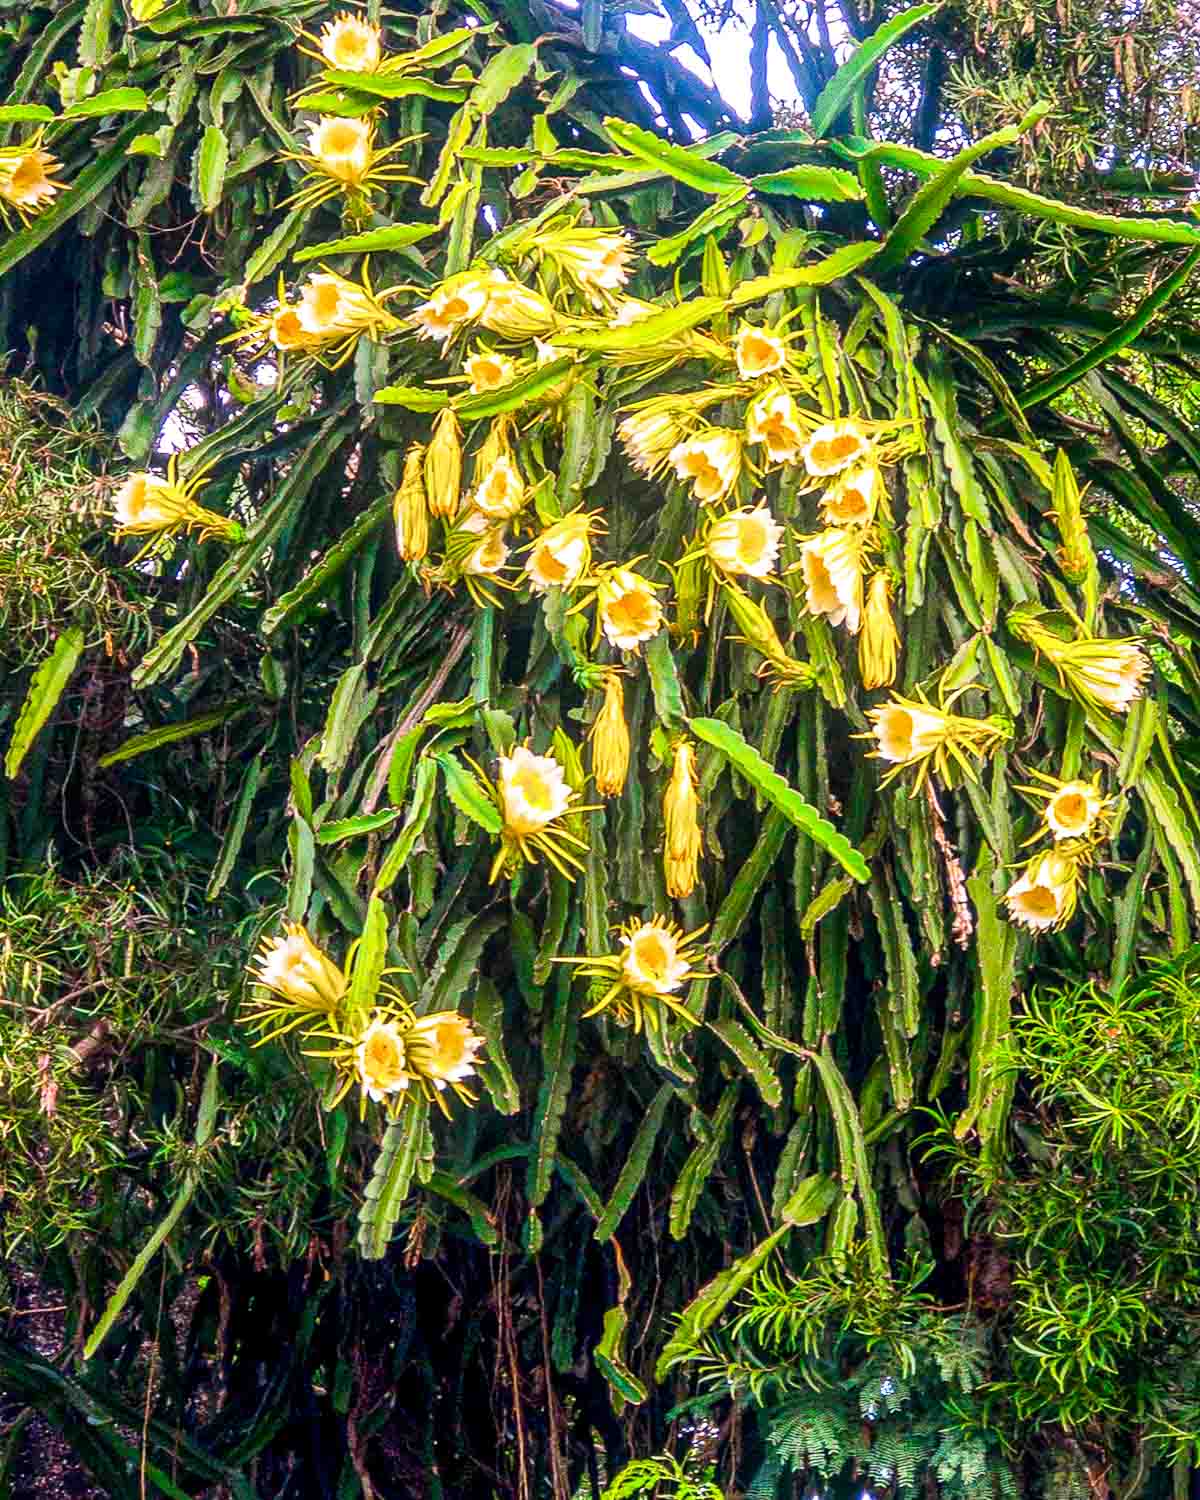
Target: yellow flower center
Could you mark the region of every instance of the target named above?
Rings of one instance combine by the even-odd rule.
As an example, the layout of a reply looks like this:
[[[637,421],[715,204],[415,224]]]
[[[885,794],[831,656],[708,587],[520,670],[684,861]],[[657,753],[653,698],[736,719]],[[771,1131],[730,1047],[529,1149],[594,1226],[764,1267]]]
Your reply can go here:
[[[155,509],[147,476],[141,475],[132,478],[127,484],[123,498],[127,514],[130,520],[138,520],[147,509]]]
[[[813,462],[822,466],[834,467],[852,459],[861,449],[861,440],[855,434],[841,434],[833,438],[816,442],[811,449],[811,455]]]
[[[836,526],[864,524],[871,519],[870,489],[871,479],[867,476],[863,476],[826,496],[821,505],[829,521]]]
[[[699,487],[720,483],[720,473],[704,453],[694,451],[683,455],[683,466],[687,477],[693,479]]]
[[[1086,798],[1078,792],[1063,792],[1054,799],[1054,815],[1059,824],[1068,828],[1078,828],[1085,827],[1089,821],[1089,808]]]
[[[913,754],[914,721],[911,714],[903,708],[892,707],[880,721],[880,745],[885,754],[899,760],[907,759]]]
[[[480,392],[496,389],[505,383],[508,377],[506,362],[484,356],[477,356],[470,361],[469,369],[473,390]]]
[[[364,1055],[364,1064],[368,1071],[374,1075],[385,1074],[399,1066],[399,1049],[394,1039],[382,1032],[378,1032],[367,1043]]]
[[[1016,899],[1022,910],[1032,917],[1038,919],[1050,920],[1057,917],[1058,909],[1056,898],[1052,890],[1044,886],[1034,886],[1030,890],[1020,893]]]
[[[507,555],[502,536],[498,533],[491,533],[475,550],[472,561],[474,571],[482,573],[494,572],[503,566]]]
[[[622,634],[637,635],[653,629],[655,620],[655,602],[650,595],[639,591],[630,591],[611,601],[607,608],[607,614],[610,621]]]
[[[347,32],[340,37],[336,49],[339,64],[353,69],[354,65],[362,62],[368,55],[368,44],[366,38],[353,32]]]
[[[453,323],[462,321],[472,316],[472,309],[469,300],[461,295],[452,293],[447,295],[442,305],[441,316],[446,322]]]
[[[814,552],[805,555],[805,577],[815,610],[822,613],[834,613],[840,606],[840,600],[832,577],[824,558]]]
[[[322,144],[330,154],[346,154],[354,150],[362,139],[362,133],[349,121],[340,120],[326,126],[322,134]]]
[[[761,335],[749,334],[742,337],[738,348],[739,364],[743,373],[749,375],[764,374],[777,369],[784,363],[783,351],[775,342]]]
[[[737,544],[739,560],[747,567],[753,567],[768,548],[770,541],[770,531],[762,517],[754,515],[740,519],[738,525]]]
[[[321,324],[330,324],[335,321],[339,308],[340,297],[337,287],[331,283],[315,282],[308,287],[306,300],[315,321]]]
[[[303,343],[305,335],[303,327],[294,309],[285,307],[276,314],[272,325],[274,340],[279,347],[286,348]]]
[[[54,188],[47,178],[39,153],[29,153],[19,161],[10,179],[10,193],[15,202],[34,202],[42,197],[53,194]]]
[[[565,564],[559,560],[548,546],[540,546],[534,554],[534,566],[541,577],[551,584],[561,585],[567,578],[570,571]]]
[[[674,955],[661,935],[653,930],[640,936],[634,943],[634,955],[636,964],[655,981],[662,981],[666,976],[668,966]]]
[[[789,448],[796,446],[798,434],[785,413],[773,412],[766,415],[759,425],[759,431],[764,442],[772,449]]]
[[[434,1064],[440,1069],[445,1070],[452,1068],[460,1062],[463,1051],[462,1023],[451,1019],[439,1021],[433,1029],[431,1043]]]
[[[545,779],[534,768],[524,768],[514,773],[511,784],[522,794],[527,804],[534,810],[541,813],[549,812],[553,805],[551,790]]]

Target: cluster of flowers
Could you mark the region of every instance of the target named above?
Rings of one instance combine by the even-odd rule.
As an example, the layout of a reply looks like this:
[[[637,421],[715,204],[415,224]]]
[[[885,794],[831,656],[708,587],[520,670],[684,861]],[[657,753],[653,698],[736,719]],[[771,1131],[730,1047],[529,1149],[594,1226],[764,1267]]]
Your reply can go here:
[[[592,727],[592,780],[602,798],[622,793],[631,756],[622,679],[664,628],[684,636],[695,626],[706,572],[709,618],[717,596],[775,684],[812,685],[816,669],[790,655],[755,590],[786,589],[808,614],[856,639],[860,681],[868,692],[893,686],[901,644],[892,612],[894,539],[885,472],[918,442],[904,421],[876,422],[814,410],[814,385],[793,357],[787,326],[742,322],[732,333],[687,329],[606,349],[606,363],[665,371],[701,360],[711,377],[700,389],[655,395],[627,406],[618,431],[628,460],[641,475],[682,485],[696,507],[680,556],[649,578],[636,557],[597,561],[593,545],[608,532],[603,514],[580,507],[565,513],[531,432],[542,421],[563,425],[565,398],[594,366],[575,352],[579,334],[631,327],[664,311],[625,292],[635,257],[627,234],[562,215],[507,243],[507,269],[483,264],[452,275],[401,314],[393,305],[405,286],[374,292],[365,269],[359,284],[326,269],[312,275],[289,303],[282,285],[274,308],[238,312],[235,339],[244,350],[341,364],[364,338],[412,337],[436,345],[447,364],[447,394],[426,442],[409,446],[393,502],[397,548],[426,588],[465,589],[478,604],[500,605],[503,590],[565,598],[568,618],[594,609],[594,653],[604,641],[611,661],[573,660],[577,681],[600,696]],[[540,860],[572,879],[586,856],[584,772],[578,749],[562,734],[545,754],[521,744],[499,758],[495,779],[473,765],[476,789],[497,810],[499,834],[493,881]],[[596,1004],[624,1023],[658,1025],[662,1007],[689,1019],[680,991],[702,977],[698,931],[686,934],[666,915],[617,928],[617,952],[572,960],[593,983]],[[1011,735],[1007,720],[954,713],[955,693],[935,704],[918,689],[916,698],[894,694],[867,712],[874,755],[889,766],[884,783],[909,770],[918,789],[933,772],[952,785]],[[1061,925],[1073,911],[1078,880],[1105,829],[1107,804],[1095,783],[1044,778],[1053,848],[1035,856],[1007,894],[1011,919],[1035,929]],[[416,1079],[439,1089],[474,1056],[467,1022],[445,1018],[443,1061],[429,1062],[428,1023],[397,1008],[371,1016],[327,1055],[372,1098],[396,1094]],[[1122,714],[1139,695],[1149,665],[1137,642],[1094,638],[1077,619],[1065,636],[1025,609],[1008,623],[1086,707]],[[404,177],[391,158],[404,142],[379,150],[373,120],[322,116],[309,128],[307,152],[291,153],[308,174],[292,202],[311,206],[339,194],[352,221],[369,213],[374,192]],[[182,485],[174,460],[166,479],[134,474],[116,497],[120,529],[161,537],[186,530],[239,540],[237,524],[196,504],[202,474]],[[695,749],[681,736],[669,748],[670,773],[663,799],[665,885],[674,900],[695,890],[702,844]],[[323,62],[342,71],[372,72],[399,64],[383,54],[378,27],[344,14],[316,38]],[[775,515],[763,494],[763,479],[784,471],[788,495],[813,495],[820,529],[808,532]],[[471,401],[526,381],[537,393],[463,438]],[[271,974],[288,974],[283,958],[258,970],[260,984],[299,1003]],[[318,953],[298,929],[269,951],[304,954]]]
[[[350,977],[313,941],[303,926],[285,922],[283,935],[264,941],[249,976],[265,992],[250,1001],[247,1016],[262,1033],[261,1043],[298,1029],[309,1041],[326,1041],[332,1045],[306,1049],[306,1055],[330,1059],[339,1081],[329,1107],[338,1103],[357,1082],[362,1110],[368,1099],[380,1103],[393,1118],[415,1090],[449,1114],[444,1095],[448,1089],[469,1105],[475,1098],[464,1085],[476,1073],[476,1056],[484,1041],[458,1011],[441,1011],[417,1017],[397,990],[381,988],[368,1011],[359,1014],[349,1006]]]
[[[1090,780],[1060,780],[1035,771],[1041,785],[1021,789],[1044,799],[1043,826],[1030,843],[1047,834],[1053,841],[1052,847],[1035,855],[1007,892],[1006,901],[1012,919],[1036,931],[1063,927],[1075,910],[1080,874],[1092,860],[1097,846],[1106,831],[1115,799],[1102,796],[1098,776]]]

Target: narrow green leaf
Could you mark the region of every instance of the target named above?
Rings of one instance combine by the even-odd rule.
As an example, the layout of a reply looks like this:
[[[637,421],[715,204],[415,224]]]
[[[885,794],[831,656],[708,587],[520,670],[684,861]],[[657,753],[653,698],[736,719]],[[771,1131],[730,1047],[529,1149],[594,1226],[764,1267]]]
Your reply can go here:
[[[489,60],[470,95],[470,105],[480,114],[486,116],[494,112],[523,81],[533,66],[537,56],[537,48],[528,42],[506,46]]]
[[[1091,370],[1134,342],[1162,308],[1166,306],[1185,285],[1200,260],[1200,246],[1197,246],[1174,272],[1156,285],[1140,303],[1132,315],[1116,329],[1077,358],[1024,390],[1017,397],[1021,408],[1027,409],[1062,393]]]
[[[471,1008],[472,1023],[485,1040],[481,1062],[480,1075],[496,1109],[502,1114],[513,1115],[519,1112],[521,1105],[520,1090],[505,1049],[503,996],[490,978],[480,977]]]
[[[45,123],[55,120],[55,112],[45,105],[23,104],[9,104],[0,106],[0,123],[15,122],[30,122]]]
[[[757,175],[750,180],[755,191],[769,194],[796,197],[811,201],[831,202],[858,201],[864,198],[864,189],[855,174],[839,168],[801,165],[778,172]]]
[[[211,124],[206,127],[198,153],[197,168],[197,182],[201,207],[208,213],[214,212],[222,197],[229,156],[228,141],[222,129],[217,124]]]
[[[549,1191],[562,1123],[569,1094],[576,1047],[577,1011],[573,1002],[570,970],[565,966],[560,969],[553,997],[543,1023],[540,1049],[543,1071],[533,1123],[534,1149],[530,1156],[527,1183],[527,1196],[531,1206],[537,1208],[545,1199]],[[573,939],[566,951],[573,952],[576,944]]]
[[[729,1048],[748,1075],[752,1078],[765,1104],[773,1108],[782,1102],[782,1087],[766,1053],[759,1047],[746,1029],[736,1020],[728,1017],[709,1022],[709,1029]]]
[[[372,400],[378,404],[399,405],[418,412],[436,412],[450,404],[450,397],[448,393],[423,387],[395,386],[385,386],[375,391]]]
[[[887,50],[906,33],[939,9],[938,3],[923,3],[910,8],[894,16],[855,49],[823,88],[810,112],[813,134],[818,137],[825,136],[838,117],[849,106],[854,91],[867,77]]]
[[[421,836],[432,811],[437,779],[437,763],[430,757],[418,762],[412,799],[404,825],[381,864],[374,888],[375,894],[382,894],[390,888],[410,857],[417,841]]]
[[[618,1276],[617,1302],[604,1315],[601,1338],[592,1353],[597,1366],[611,1387],[611,1398],[614,1411],[619,1414],[625,1402],[640,1404],[647,1399],[648,1393],[644,1385],[628,1367],[624,1351],[624,1341],[629,1319],[628,1301],[633,1282],[618,1244],[613,1244]]]
[[[286,593],[262,616],[261,629],[264,636],[269,637],[284,628],[302,621],[325,598],[341,575],[355,558],[366,540],[391,516],[391,496],[383,496],[359,516],[292,589]]]
[[[656,1380],[663,1381],[674,1365],[687,1358],[694,1352],[695,1346],[767,1260],[774,1250],[791,1231],[793,1226],[786,1222],[762,1241],[748,1254],[714,1277],[684,1309],[672,1334],[660,1352],[655,1371]]]
[[[813,807],[802,798],[758,753],[737,730],[717,719],[694,718],[688,721],[691,732],[725,757],[769,803],[780,811],[791,823],[834,857],[855,879],[865,882],[870,878],[870,871],[860,852]]]
[[[961,191],[1041,219],[1079,229],[1137,241],[1200,245],[1200,226],[1181,219],[1116,216],[1085,209],[1030,191],[984,173],[967,171],[960,181]],[[846,159],[857,161],[868,159],[925,177],[935,176],[945,168],[946,160],[929,153],[892,143],[875,143],[864,138],[847,138],[834,143],[833,148]]]
[[[143,112],[149,107],[147,97],[141,89],[130,87],[123,87],[107,91],[79,100],[63,111],[62,119],[69,120],[126,112]]]
[[[462,1187],[448,1174],[435,1170],[424,1185],[428,1191],[435,1193],[461,1210],[471,1220],[472,1232],[476,1240],[485,1245],[492,1246],[498,1243],[499,1235],[492,1215],[486,1204],[474,1194]]]
[[[662,629],[646,646],[645,655],[654,698],[655,714],[666,730],[675,731],[682,727],[685,718],[682,691],[676,664],[671,649],[668,633]]]
[[[433,1142],[428,1120],[429,1106],[424,1097],[411,1090],[398,1119],[389,1122],[380,1146],[371,1178],[367,1185],[359,1219],[358,1246],[364,1260],[384,1259],[396,1224],[415,1177],[428,1181],[432,1174]]]
[[[666,142],[659,136],[641,127],[613,117],[606,117],[603,122],[605,132],[618,148],[626,152],[645,166],[666,174],[701,192],[713,194],[725,194],[746,187],[746,179],[716,162],[707,160],[688,148]]]
[[[312,211],[309,207],[302,205],[291,210],[286,216],[258,245],[246,262],[244,273],[244,285],[250,287],[273,273],[293,248],[303,232]]]
[[[718,952],[739,934],[754,900],[772,870],[789,832],[789,819],[779,808],[773,808],[761,825],[753,852],[740,868],[721,901],[707,939],[714,952]],[[702,981],[696,981],[696,995],[703,994]]]
[[[243,843],[253,802],[261,779],[265,751],[260,750],[246,767],[241,780],[230,819],[206,889],[206,898],[211,901],[217,899],[227,883],[232,872]]]
[[[833,1177],[825,1174],[816,1174],[803,1180],[783,1205],[781,1216],[787,1224],[796,1227],[805,1227],[819,1222],[824,1219],[842,1193],[841,1187]]]
[[[935,225],[962,184],[962,180],[973,162],[999,148],[1011,144],[1036,125],[1052,107],[1044,101],[1034,106],[1018,124],[995,131],[957,154],[943,165],[942,170],[920,187],[885,239],[876,266],[883,271],[894,269],[905,262]]]
[[[443,773],[447,795],[457,808],[493,836],[499,836],[502,828],[501,816],[495,804],[474,775],[463,768],[456,758],[448,754],[439,754],[435,757]]]
[[[721,1152],[729,1129],[741,1084],[735,1081],[727,1085],[705,1133],[700,1138],[687,1159],[672,1190],[669,1217],[669,1231],[673,1240],[680,1241],[686,1236],[696,1205]]]
[[[10,780],[15,777],[34,740],[55,709],[73,674],[84,646],[83,632],[73,625],[59,636],[50,655],[35,671],[15,723],[5,760],[5,774]]]
[[[148,1265],[181,1218],[193,1196],[197,1185],[194,1173],[188,1172],[168,1211],[134,1259],[109,1300],[100,1318],[84,1346],[83,1356],[86,1361],[93,1356],[112,1328]],[[198,1148],[204,1147],[211,1137],[215,1122],[218,1096],[218,1060],[213,1058],[205,1078],[198,1113],[195,1144]]]
[[[388,937],[388,921],[387,910],[380,898],[372,893],[368,903],[366,918],[361,935],[352,946],[350,957],[350,984],[346,1001],[348,1011],[359,1018],[365,1017],[375,1004],[387,957]]]
[[[419,1015],[456,1009],[460,999],[476,978],[481,954],[489,939],[505,921],[503,913],[491,909],[463,919],[452,927],[439,946],[436,963],[422,987],[416,1007]]]
[[[677,234],[659,239],[647,250],[647,260],[655,266],[668,266],[678,261],[688,247],[705,236],[718,235],[742,214],[742,205],[750,194],[749,185],[744,185],[722,196],[704,210],[687,226]]]
[[[666,1082],[658,1090],[641,1120],[629,1153],[594,1233],[595,1239],[602,1243],[610,1239],[622,1220],[644,1178],[662,1126],[666,1111],[674,1094],[674,1087]]]
[[[465,420],[475,420],[515,410],[526,403],[537,399],[560,383],[578,365],[569,357],[562,357],[536,368],[524,377],[497,390],[464,397],[455,403],[456,412]]]
[[[978,969],[975,988],[970,1054],[968,1107],[955,1126],[955,1135],[961,1138],[974,1127],[986,1156],[993,1162],[1001,1160],[1014,1077],[1004,1069],[1003,1047],[1011,1026],[1011,1004],[1015,980],[1016,928],[1003,919],[993,888],[996,866],[990,847],[985,843],[967,887],[976,913]]]
[[[328,69],[323,76],[326,83],[354,94],[366,95],[378,99],[396,99],[417,96],[448,103],[460,103],[467,98],[467,89],[461,86],[438,84],[426,79],[404,77],[393,74],[364,74]]]
[[[113,16],[116,0],[88,0],[79,35],[79,60],[81,64],[99,70],[107,63],[110,55],[110,42]]]
[[[733,306],[740,306],[764,299],[779,292],[801,287],[826,285],[853,273],[878,254],[881,245],[870,240],[844,244],[821,260],[809,265],[745,280],[733,289],[730,301]]]
[[[818,1052],[809,1054],[821,1080],[834,1122],[844,1188],[848,1190],[852,1183],[856,1188],[863,1213],[869,1251],[873,1268],[879,1277],[891,1279],[885,1239],[878,1201],[874,1189],[860,1120],[853,1096],[834,1060],[827,1036]]]
[[[90,1359],[107,1336],[126,1304],[136,1285],[159,1249],[182,1217],[195,1193],[196,1182],[194,1177],[188,1176],[173,1200],[167,1212],[136,1256],[106,1306],[103,1313],[84,1346],[83,1356],[85,1360]]]
[[[601,330],[565,331],[554,335],[555,345],[603,352],[607,350],[621,351],[650,348],[669,340],[711,318],[723,310],[725,303],[721,298],[700,297],[680,305],[649,316],[625,327],[609,327]]]
[[[355,837],[362,837],[391,826],[402,814],[403,808],[389,808],[375,813],[359,815],[323,823],[315,836],[319,845],[333,845]]]
[[[415,70],[447,65],[455,61],[483,38],[492,34],[496,30],[495,23],[484,25],[458,27],[441,33],[428,42],[393,59],[394,71],[404,74]]]
[[[179,723],[165,725],[132,737],[116,749],[100,758],[99,765],[105,768],[166,745],[208,732],[247,708],[246,702],[238,702],[218,708]]]
[[[405,248],[420,241],[435,232],[436,226],[429,224],[395,225],[371,230],[300,249],[294,256],[296,262],[301,263],[337,254],[365,254],[378,251],[392,251]]]

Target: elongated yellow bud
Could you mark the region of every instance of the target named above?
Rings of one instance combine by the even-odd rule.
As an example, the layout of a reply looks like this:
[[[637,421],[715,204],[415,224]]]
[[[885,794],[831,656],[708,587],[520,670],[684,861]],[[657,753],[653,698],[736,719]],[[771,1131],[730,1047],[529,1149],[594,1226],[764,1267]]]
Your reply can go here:
[[[429,515],[423,478],[425,450],[421,444],[413,444],[406,455],[402,480],[393,500],[393,512],[399,556],[406,562],[420,561],[427,555],[429,544]]]
[[[859,665],[863,687],[868,690],[889,686],[894,682],[897,666],[899,641],[890,606],[890,581],[886,572],[878,571],[872,579],[868,591],[859,643]]]
[[[605,700],[593,726],[593,769],[597,791],[607,797],[618,796],[622,792],[627,775],[630,757],[630,737],[625,718],[623,687],[620,677],[613,673],[607,673],[604,682]]]
[[[461,431],[455,412],[448,407],[442,410],[434,421],[431,438],[424,459],[424,475],[428,509],[432,515],[445,519],[453,518],[459,510],[462,474],[462,454]]]
[[[665,833],[664,848],[664,872],[667,891],[672,898],[681,899],[690,896],[697,883],[701,838],[698,816],[699,805],[696,789],[695,751],[688,741],[681,739],[675,744],[673,770],[664,798],[663,809]]]

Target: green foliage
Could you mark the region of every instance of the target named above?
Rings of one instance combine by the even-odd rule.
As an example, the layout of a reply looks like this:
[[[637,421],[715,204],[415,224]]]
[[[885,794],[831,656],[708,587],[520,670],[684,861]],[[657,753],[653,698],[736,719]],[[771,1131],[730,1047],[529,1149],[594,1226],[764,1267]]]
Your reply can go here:
[[[1037,991],[1016,1023],[1007,1065],[1029,1091],[1015,1122],[1020,1152],[994,1174],[940,1124],[928,1143],[989,1228],[1014,1250],[1012,1376],[996,1384],[1021,1421],[1053,1421],[1069,1429],[1106,1428],[1115,1434],[1139,1424],[1172,1455],[1194,1463],[1194,1444],[1182,1434],[1177,1415],[1195,1400],[1196,1369],[1192,1348],[1200,1301],[1195,1212],[1200,1156],[1200,1058],[1196,1027],[1200,953],[1190,952],[1110,991],[1094,982]]]
[[[1071,120],[1026,117],[1052,86],[1004,104],[965,93],[967,39],[1008,25],[947,6],[848,17],[842,68],[794,16],[783,31],[815,129],[729,129],[721,104],[662,48],[642,52],[613,7],[457,13],[390,5],[384,16],[396,71],[321,74],[295,40],[329,18],[315,0],[78,6],[0,17],[7,98],[39,105],[70,189],[0,247],[6,337],[73,409],[48,428],[15,385],[20,427],[42,434],[4,495],[0,557],[57,587],[5,595],[13,665],[28,669],[77,620],[87,648],[8,793],[2,1058],[10,1112],[0,1130],[4,1234],[72,1307],[68,1335],[95,1352],[81,1382],[0,1346],[13,1388],[71,1430],[82,1461],[123,1500],[142,1431],[149,1480],[165,1489],[337,1495],[565,1496],[602,1455],[615,1495],[858,1487],[981,1500],[1079,1485],[1078,1445],[1160,1489],[1194,1445],[1194,1060],[1185,1025],[1191,960],[1146,979],[1146,954],[1185,951],[1196,933],[1197,557],[1192,220],[1163,197],[1073,202]],[[881,783],[856,640],[806,610],[802,574],[747,585],[751,619],[686,556],[705,514],[683,486],[633,470],[616,434],[633,401],[715,393],[709,418],[739,428],[750,397],[732,371],[741,327],[782,328],[807,425],[853,416],[877,439],[887,477],[872,568],[886,577],[900,642],[899,692],[1014,731],[979,773]],[[407,455],[451,405],[463,429],[464,482],[499,417],[531,491],[513,553],[574,506],[602,512],[597,561],[638,560],[668,603],[668,632],[622,659],[559,590],[475,596],[447,564],[441,517],[424,568],[400,559],[388,521]],[[349,970],[363,1011],[386,968],[420,1015],[460,1006],[487,1038],[477,1106],[390,1125],[330,1098],[329,1066],[287,1039],[256,1048],[238,1019],[250,952],[287,914]],[[1002,897],[1036,821],[1018,790],[1034,772],[1100,775],[1119,805],[1082,876],[1074,925],[1033,939],[1008,922]],[[412,313],[461,270],[535,286],[561,314],[548,363],[529,339],[471,336],[530,364],[500,390],[466,391],[460,346],[414,337]],[[554,961],[617,949],[612,927],[661,912],[702,936],[686,1014],[633,1034]],[[89,501],[115,440],[133,470],[159,470],[170,447],[241,541],[175,536],[123,571]],[[1086,710],[1008,624],[1025,607],[1082,612],[1099,638],[1140,635],[1156,666],[1149,699],[1125,718]],[[542,861],[492,871],[503,815],[479,778],[518,742],[557,754],[584,807],[563,820],[580,852],[577,879]],[[399,323],[324,363],[245,338],[317,266],[369,279]],[[289,201],[302,184],[296,90],[315,108],[373,120],[405,169],[368,205]],[[563,215],[637,241],[631,293],[655,310],[617,325],[544,252]],[[702,858],[696,888],[672,907],[660,855],[674,739],[694,736]],[[623,790],[602,805],[586,784],[598,681],[619,665],[633,756]],[[787,529],[783,566],[820,522],[817,485],[796,464],[743,473],[737,502],[765,501]],[[713,1408],[736,1439],[702,1461],[625,1459],[679,1445],[678,1417]],[[1064,471],[1080,491],[1089,583],[1063,561]],[[1114,1048],[1087,1007],[1117,1006],[1130,1042]],[[211,1137],[198,1139],[204,1080],[221,1078]],[[945,1114],[928,1157],[909,1150],[936,1107]],[[662,120],[620,69],[649,80]]]
[[[630,1500],[634,1497],[645,1496],[652,1500],[722,1500],[722,1490],[709,1478],[695,1478],[689,1475],[685,1466],[669,1454],[653,1458],[636,1460],[625,1466],[603,1492],[602,1500]]]
[[[110,457],[110,441],[90,421],[71,417],[69,408],[16,379],[0,382],[0,451],[6,455],[5,471],[0,478],[0,641],[7,670],[15,673],[49,653],[55,637],[68,625],[79,622],[89,645],[94,646],[108,636],[135,647],[144,637],[148,603],[112,565],[113,557],[97,553],[96,542],[105,528],[101,474]]]

